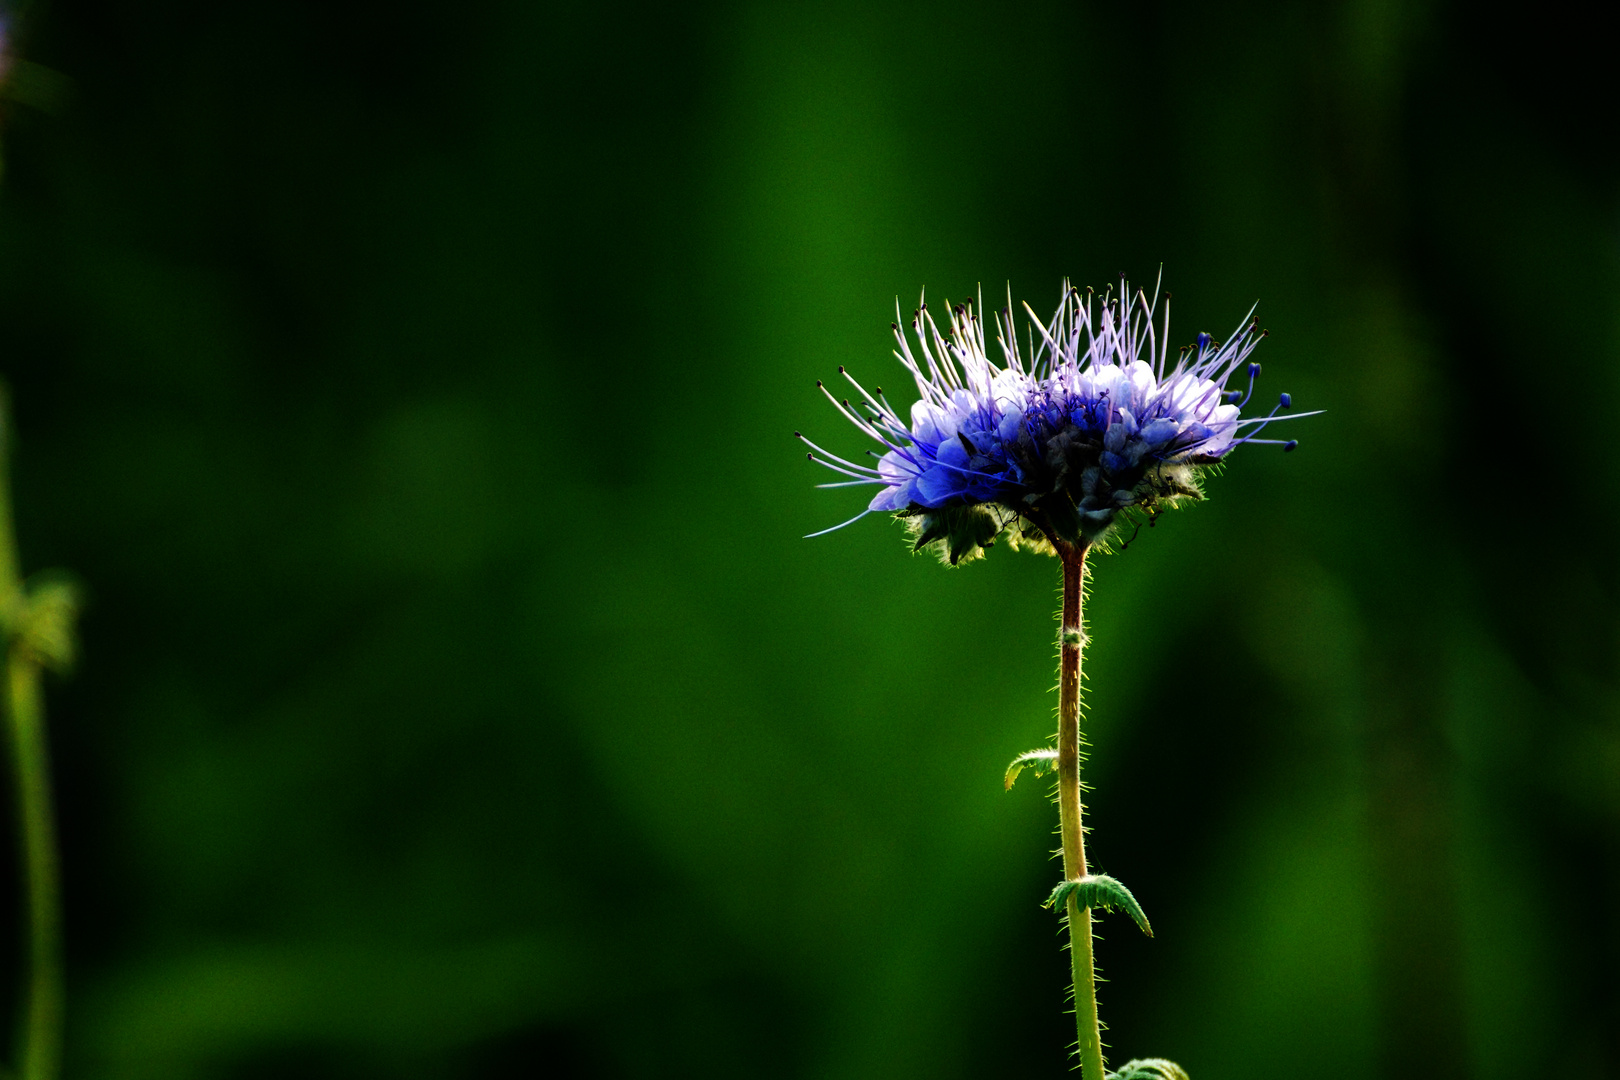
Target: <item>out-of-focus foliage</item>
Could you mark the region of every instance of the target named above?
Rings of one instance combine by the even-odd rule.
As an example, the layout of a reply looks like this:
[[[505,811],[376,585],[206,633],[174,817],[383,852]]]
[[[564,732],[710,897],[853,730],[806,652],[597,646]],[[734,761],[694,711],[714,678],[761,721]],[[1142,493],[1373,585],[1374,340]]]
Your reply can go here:
[[[790,432],[859,448],[811,385],[847,362],[886,386],[893,298],[1017,295],[1047,309],[1060,285],[1166,274],[1179,339],[1227,325],[1260,298],[1267,383],[1328,414],[1301,425],[1299,454],[1243,451],[1196,506],[1096,566],[1088,659],[1092,858],[1154,911],[1156,939],[1105,919],[1102,1006],[1115,1061],[1162,1053],[1198,1078],[1620,1075],[1620,726],[1616,487],[1606,413],[1620,390],[1620,165],[1608,40],[1575,4],[1509,20],[1467,3],[929,5],[123,4],[57,1],[14,30],[13,47],[66,86],[54,113],[6,102],[0,220],[0,360],[17,412],[16,511],[26,565],[71,567],[87,590],[77,669],[49,697],[68,875],[71,1076],[128,1078],[645,1076],[902,1077],[1056,1076],[1065,1068],[1064,958],[1049,911],[1053,814],[1036,781],[1004,794],[1001,768],[1051,728],[1056,563],[1006,550],[956,573],[905,553],[902,529],[875,519],[813,542],[798,537],[855,513],[860,495],[823,491]]]

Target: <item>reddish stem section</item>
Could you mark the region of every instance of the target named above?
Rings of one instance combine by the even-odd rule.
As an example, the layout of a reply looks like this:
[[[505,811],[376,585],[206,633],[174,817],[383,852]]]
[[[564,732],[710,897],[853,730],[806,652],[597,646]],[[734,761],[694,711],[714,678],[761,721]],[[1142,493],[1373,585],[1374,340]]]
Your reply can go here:
[[[1077,880],[1087,875],[1080,780],[1079,725],[1083,646],[1086,639],[1083,624],[1083,603],[1088,547],[1061,543],[1056,546],[1063,566],[1063,593],[1061,623],[1059,724],[1058,737],[1058,794],[1064,875],[1066,880]],[[1080,907],[1072,894],[1067,902],[1079,1058],[1083,1080],[1105,1079],[1096,997],[1090,908]]]

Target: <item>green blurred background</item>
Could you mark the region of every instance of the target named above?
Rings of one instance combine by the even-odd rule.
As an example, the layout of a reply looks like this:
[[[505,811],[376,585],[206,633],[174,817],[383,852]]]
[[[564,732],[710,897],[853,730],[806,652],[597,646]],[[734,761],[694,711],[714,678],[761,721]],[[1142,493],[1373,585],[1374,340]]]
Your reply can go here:
[[[1104,920],[1102,1005],[1114,1058],[1171,1056],[1202,1080],[1251,1077],[1620,1077],[1620,516],[1605,417],[1620,396],[1620,160],[1611,42],[1584,5],[1545,3],[1511,17],[1470,3],[1014,4],[226,4],[65,0],[13,14],[14,73],[0,195],[0,367],[16,398],[15,506],[26,566],[72,568],[89,589],[79,670],[49,690],[67,879],[71,1078],[1058,1077],[1072,1034],[1055,918],[1037,906],[1058,875],[1043,781],[1002,793],[1001,768],[1051,731],[1056,563],[1004,550],[957,572],[906,555],[898,526],[873,519],[812,542],[799,537],[852,515],[866,496],[817,489],[793,430],[847,452],[862,444],[812,388],[842,365],[891,390],[902,385],[887,333],[895,299],[1014,295],[1048,311],[1065,276],[1102,287],[1122,271],[1175,292],[1175,341],[1228,330],[1260,299],[1267,386],[1329,413],[1300,425],[1300,453],[1242,452],[1198,505],[1097,566],[1090,615],[1091,855],[1143,899],[1159,937]]]

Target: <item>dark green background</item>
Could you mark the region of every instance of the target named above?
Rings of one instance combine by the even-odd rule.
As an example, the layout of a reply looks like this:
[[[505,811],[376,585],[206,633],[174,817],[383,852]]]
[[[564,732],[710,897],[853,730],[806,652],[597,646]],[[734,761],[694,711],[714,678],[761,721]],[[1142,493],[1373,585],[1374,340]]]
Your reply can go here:
[[[1620,166],[1611,41],[1573,4],[1501,12],[1468,3],[697,5],[58,2],[20,14],[14,51],[66,78],[42,104],[7,103],[0,222],[0,367],[16,398],[15,502],[25,565],[73,569],[90,590],[79,670],[49,692],[67,878],[71,1077],[1046,1077],[1065,1070],[1064,957],[1042,898],[1058,876],[1042,781],[1001,792],[1001,768],[1051,730],[1056,564],[1007,550],[957,572],[906,555],[898,526],[876,520],[809,542],[866,496],[817,490],[794,428],[848,453],[861,443],[812,388],[844,363],[869,382],[902,387],[887,333],[895,298],[1014,295],[1048,311],[1065,276],[1093,285],[1166,273],[1177,341],[1229,329],[1260,299],[1267,386],[1328,414],[1299,424],[1300,452],[1242,451],[1198,505],[1095,568],[1089,657],[1093,863],[1134,888],[1159,937],[1104,919],[1102,1007],[1115,1057],[1172,1056],[1197,1078],[1620,1076],[1620,659],[1613,417],[1620,390]]]

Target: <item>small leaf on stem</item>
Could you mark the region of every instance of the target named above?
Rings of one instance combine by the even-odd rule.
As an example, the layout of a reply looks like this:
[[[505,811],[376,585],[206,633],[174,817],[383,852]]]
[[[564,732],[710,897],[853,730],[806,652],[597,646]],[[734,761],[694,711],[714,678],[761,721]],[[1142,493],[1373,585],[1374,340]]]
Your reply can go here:
[[[1044,906],[1056,909],[1063,907],[1072,893],[1079,907],[1126,911],[1147,936],[1153,936],[1150,924],[1143,910],[1132,894],[1122,883],[1107,875],[1088,875],[1080,879],[1061,882],[1052,892]]]
[[[1108,1074],[1108,1080],[1191,1080],[1185,1070],[1175,1063],[1164,1059],[1139,1059],[1128,1062],[1115,1072]]]
[[[1037,776],[1056,769],[1057,750],[1053,748],[1042,748],[1019,755],[1008,767],[1005,774],[1005,790],[1010,790],[1021,771],[1027,767],[1032,768]]]

